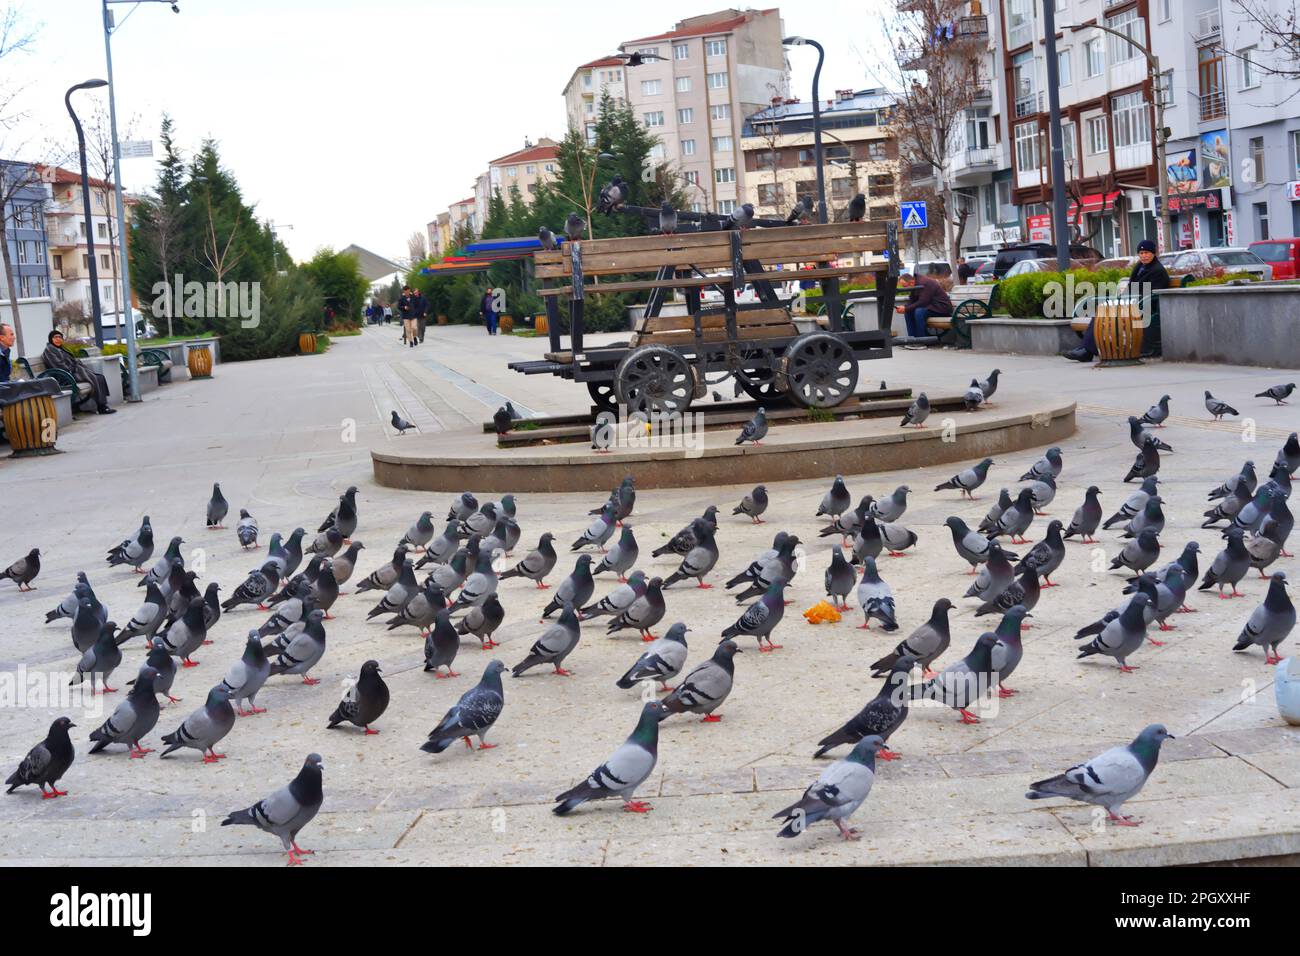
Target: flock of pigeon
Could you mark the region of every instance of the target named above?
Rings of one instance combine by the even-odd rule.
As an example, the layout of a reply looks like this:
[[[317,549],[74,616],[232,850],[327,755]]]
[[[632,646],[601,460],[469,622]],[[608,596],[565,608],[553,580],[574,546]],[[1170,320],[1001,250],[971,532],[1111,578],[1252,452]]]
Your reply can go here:
[[[685,713],[714,724],[734,686],[740,643],[751,637],[762,654],[779,651],[789,585],[809,561],[799,535],[785,531],[723,585],[741,609],[710,654],[688,670],[688,625],[668,616],[667,591],[691,583],[704,590],[719,563],[720,510],[712,505],[651,553],[677,565],[670,573],[647,575],[631,521],[636,502],[635,480],[628,475],[588,517],[587,527],[567,544],[574,567],[551,586],[566,541],[546,531],[518,561],[507,560],[521,540],[518,502],[513,494],[482,503],[469,491],[453,500],[440,529],[429,510],[419,514],[386,560],[354,586],[378,599],[365,618],[383,619],[388,629],[415,628],[424,639],[424,670],[450,680],[464,638],[492,651],[505,618],[503,583],[519,578],[550,594],[541,610],[542,631],[512,667],[496,656],[430,732],[419,749],[437,755],[459,740],[481,750],[504,709],[503,673],[519,678],[542,666],[563,677],[589,622],[602,622],[608,635],[637,634],[647,645],[615,685],[641,689],[646,701],[629,738],[579,784],[554,798],[561,816],[589,801],[617,797],[631,813],[652,809],[634,796],[656,767],[661,721]],[[1228,601],[1252,569],[1270,580],[1264,601],[1247,617],[1232,650],[1262,649],[1269,664],[1297,622],[1284,572],[1267,570],[1282,556],[1294,521],[1287,505],[1300,455],[1300,442],[1292,432],[1261,482],[1253,460],[1209,492],[1203,527],[1221,529],[1226,544],[1201,575],[1199,546],[1190,540],[1175,560],[1160,565],[1166,501],[1159,492],[1161,454],[1173,451],[1156,433],[1169,416],[1169,396],[1128,422],[1138,458],[1124,481],[1142,483],[1106,518],[1098,485],[1089,485],[1070,522],[1050,520],[1038,542],[1022,554],[1013,553],[1056,497],[1065,462],[1060,447],[1049,448],[977,522],[948,517],[953,547],[975,577],[962,598],[998,622],[961,657],[936,670],[951,644],[949,597],[936,599],[931,615],[870,667],[880,690],[840,728],[818,742],[815,757],[850,746],[794,803],[774,814],[787,838],[821,820],[832,821],[847,840],[858,836],[846,823],[872,790],[877,762],[900,758],[888,745],[915,701],[935,701],[972,725],[982,699],[1015,695],[1007,685],[1025,656],[1021,631],[1067,559],[1067,540],[1095,543],[1098,531],[1116,529],[1123,543],[1110,568],[1124,574],[1119,604],[1078,632],[1079,658],[1108,657],[1129,673],[1129,660],[1184,611],[1194,583]],[[129,645],[145,651],[122,702],[89,736],[91,754],[124,745],[132,758],[143,758],[172,688],[229,613],[250,606],[269,613],[201,705],[161,738],[161,758],[185,748],[199,752],[205,764],[225,757],[215,749],[242,717],[264,712],[256,698],[271,677],[292,674],[308,685],[327,648],[326,624],[359,559],[357,488],[350,487],[308,543],[304,528],[271,536],[265,558],[223,601],[217,581],[201,586],[174,536],[158,556],[150,518],[107,554],[107,565],[139,572],[144,598],[124,628],[112,621],[84,572],[45,623],[67,622],[80,661],[72,681],[108,693]],[[823,590],[839,612],[855,597],[864,628],[900,631],[893,593],[877,561],[918,547],[918,534],[902,525],[912,488],[855,501],[838,475],[811,517],[823,520],[818,537],[832,539]],[[1138,822],[1117,812],[1147,781],[1169,732],[1153,723],[1131,742],[1030,787],[1029,799],[1064,797],[1101,806],[1119,826]],[[253,825],[280,838],[291,866],[304,862],[296,837],[323,805],[322,758],[313,752],[293,782],[250,807],[230,814],[222,825]],[[9,791],[35,784],[47,800],[67,794],[56,786],[75,759],[71,719],[61,716],[6,781]],[[370,734],[390,702],[379,662],[368,659],[324,725],[352,724]],[[985,458],[934,488],[973,501],[995,462]],[[769,489],[760,484],[731,509],[731,517],[760,524],[770,505]],[[35,548],[0,575],[28,591],[41,568]],[[242,510],[234,529],[241,549],[259,550],[259,524]],[[231,507],[216,484],[205,514],[208,528],[222,529]],[[926,406],[919,397],[902,424],[925,427]],[[997,372],[972,386],[986,403],[997,388]],[[1206,408],[1215,418],[1237,412],[1206,393]],[[762,441],[762,413],[746,427],[746,441]],[[1284,403],[1292,386],[1280,386],[1261,395]],[[601,574],[615,580],[602,596],[595,593]]]

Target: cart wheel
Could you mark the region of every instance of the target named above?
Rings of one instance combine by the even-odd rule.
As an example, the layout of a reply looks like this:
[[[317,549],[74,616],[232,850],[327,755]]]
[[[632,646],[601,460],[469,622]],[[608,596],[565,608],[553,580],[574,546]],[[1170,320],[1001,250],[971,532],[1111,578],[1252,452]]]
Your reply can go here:
[[[761,402],[774,402],[783,396],[777,385],[775,370],[769,369],[745,371],[747,377],[735,376],[742,390],[751,398]]]
[[[804,407],[828,408],[837,406],[852,395],[858,382],[858,360],[851,347],[836,335],[823,332],[816,332],[799,336],[789,347],[783,360],[789,396],[795,403]]]
[[[616,369],[614,380],[614,391],[619,401],[632,410],[642,410],[658,412],[685,412],[694,397],[695,379],[690,367],[682,355],[668,347],[647,345],[637,348],[624,357]]]
[[[594,381],[589,379],[586,384],[592,402],[600,409],[613,410],[617,409],[618,400],[615,394],[612,380]]]

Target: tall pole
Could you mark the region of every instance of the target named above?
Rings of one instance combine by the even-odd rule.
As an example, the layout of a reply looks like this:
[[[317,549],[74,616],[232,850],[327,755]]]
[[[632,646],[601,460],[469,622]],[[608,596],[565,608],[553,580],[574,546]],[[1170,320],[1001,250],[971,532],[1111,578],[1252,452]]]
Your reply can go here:
[[[87,257],[91,298],[93,328],[96,345],[102,348],[104,344],[104,337],[95,248],[92,208],[87,161],[83,128],[72,106],[70,99],[72,92],[104,84],[104,80],[72,86],[65,95],[65,104],[74,124],[78,143],[83,203],[83,209],[88,251]]]
[[[824,60],[824,48],[815,40],[805,41],[817,50],[818,60],[814,72],[812,84],[813,111],[814,152],[817,174],[817,186],[819,203],[818,221],[824,225],[828,220],[828,211],[826,199],[823,154],[819,91],[819,80]]]
[[[1053,201],[1052,222],[1057,251],[1058,269],[1063,272],[1068,271],[1070,259],[1070,243],[1067,228],[1067,204],[1064,157],[1059,88],[1059,64],[1057,51],[1055,17],[1055,0],[1042,0],[1046,42],[1047,80],[1049,103],[1049,129],[1051,148],[1051,173],[1053,185]]]
[[[115,100],[111,47],[112,17],[107,0],[103,0],[103,19],[109,92],[110,126],[114,166],[113,174],[121,265],[120,273],[123,309],[126,321],[128,380],[129,395],[125,397],[130,402],[141,402],[138,375],[138,360],[129,275],[129,238],[126,231],[125,209],[122,184],[121,152],[116,123]]]

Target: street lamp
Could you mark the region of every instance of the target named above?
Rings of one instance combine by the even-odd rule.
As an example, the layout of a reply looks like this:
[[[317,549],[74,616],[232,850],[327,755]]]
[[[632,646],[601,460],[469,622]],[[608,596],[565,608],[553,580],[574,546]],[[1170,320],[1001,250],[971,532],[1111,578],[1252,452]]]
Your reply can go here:
[[[1150,49],[1139,44],[1124,32],[1096,23],[1082,24],[1067,24],[1060,27],[1061,31],[1076,33],[1086,29],[1096,29],[1121,39],[1137,50],[1145,57],[1150,70],[1155,112],[1157,156],[1157,176],[1160,201],[1160,227],[1163,234],[1165,250],[1173,247],[1172,219],[1168,198],[1168,177],[1167,138],[1165,132],[1165,107],[1161,81],[1162,73],[1159,59]]]
[[[96,345],[102,348],[104,341],[94,239],[94,233],[86,152],[83,128],[71,104],[71,95],[76,91],[100,88],[108,85],[107,80],[93,79],[70,87],[65,95],[65,105],[73,122],[77,137],[80,165],[84,217],[88,251],[87,259],[90,285],[93,329]]]
[[[819,80],[824,60],[824,48],[817,41],[798,36],[793,36],[782,39],[783,46],[810,46],[818,51],[818,59],[812,82],[814,149],[814,159],[816,167],[818,199],[819,199],[818,220],[823,224],[827,222],[827,206],[826,202],[819,94]]]
[[[114,166],[113,172],[120,252],[123,307],[126,314],[127,360],[129,386],[127,400],[131,402],[141,402],[139,386],[137,352],[129,273],[129,238],[126,228],[121,165],[121,152],[116,123],[115,100],[115,87],[113,79],[111,36],[120,25],[116,24],[109,5],[131,2],[132,8],[123,19],[123,25],[141,2],[167,3],[175,14],[180,12],[177,4],[168,0],[102,0],[102,21],[104,33],[109,94],[110,124]]]

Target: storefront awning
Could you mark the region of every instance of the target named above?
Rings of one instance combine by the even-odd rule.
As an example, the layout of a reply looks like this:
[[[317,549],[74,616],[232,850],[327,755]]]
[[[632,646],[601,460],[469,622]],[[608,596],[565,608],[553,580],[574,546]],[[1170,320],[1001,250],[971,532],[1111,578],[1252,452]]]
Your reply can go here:
[[[1104,194],[1089,194],[1082,197],[1082,212],[1087,213],[1096,213],[1105,210],[1113,209],[1116,201],[1121,195],[1120,190]],[[1072,218],[1076,215],[1077,204],[1070,203],[1067,215]]]

